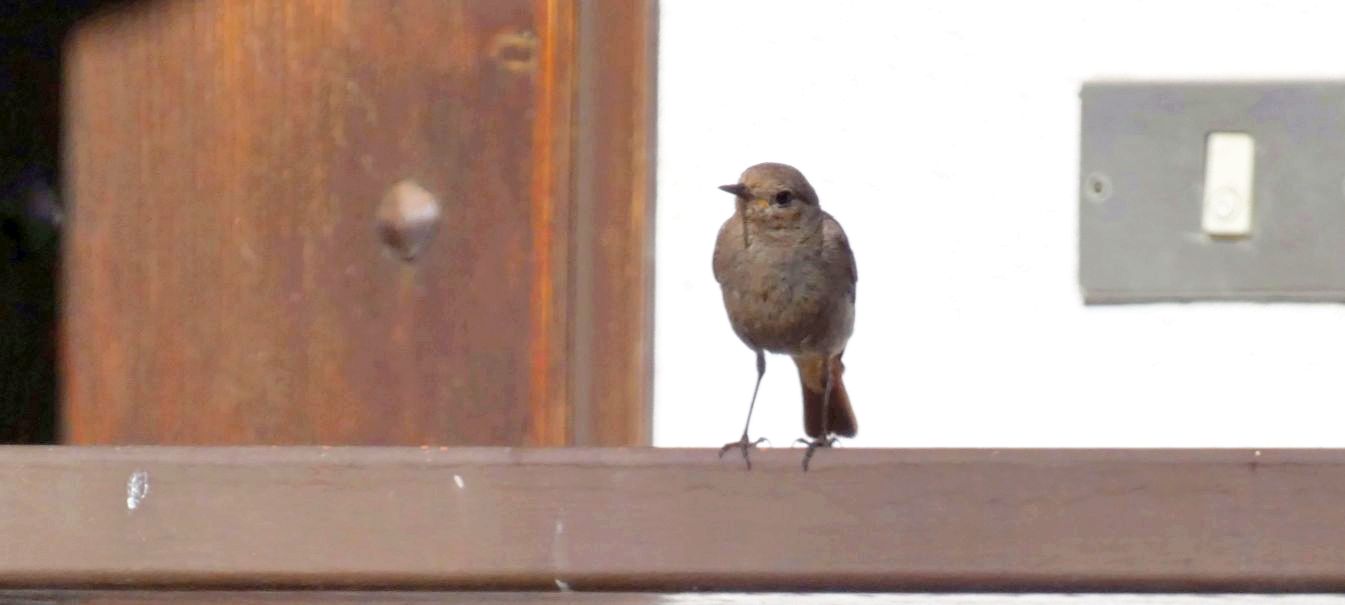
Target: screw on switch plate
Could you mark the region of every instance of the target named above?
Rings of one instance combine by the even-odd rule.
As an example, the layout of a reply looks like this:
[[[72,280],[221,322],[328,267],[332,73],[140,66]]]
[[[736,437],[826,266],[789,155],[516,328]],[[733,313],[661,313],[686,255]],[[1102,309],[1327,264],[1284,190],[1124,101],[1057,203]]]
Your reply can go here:
[[[1095,172],[1086,177],[1084,187],[1084,195],[1086,199],[1095,202],[1103,202],[1110,198],[1112,191],[1112,187],[1109,177],[1103,173]]]
[[[1208,135],[1207,144],[1204,195],[1202,217],[1202,228],[1206,234],[1216,237],[1245,237],[1251,234],[1253,195],[1255,143],[1251,136],[1245,133],[1215,132]]]

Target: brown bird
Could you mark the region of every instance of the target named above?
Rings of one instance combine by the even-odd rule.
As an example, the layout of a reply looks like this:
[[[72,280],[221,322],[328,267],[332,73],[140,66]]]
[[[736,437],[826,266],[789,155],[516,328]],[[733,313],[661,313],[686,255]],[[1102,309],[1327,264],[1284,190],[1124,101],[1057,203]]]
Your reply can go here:
[[[853,329],[857,274],[854,258],[844,231],[834,218],[821,209],[814,189],[797,169],[780,163],[761,163],[747,169],[736,184],[719,187],[736,196],[736,211],[719,230],[713,258],[713,269],[731,325],[740,339],[756,353],[757,378],[742,437],[721,447],[720,455],[739,447],[750,470],[749,450],[765,439],[749,440],[748,428],[765,367],[765,352],[790,355],[798,368],[803,394],[805,431],[810,439],[798,439],[808,447],[802,462],[805,472],[816,448],[833,446],[837,436],[854,437],[857,423],[842,378],[844,368],[841,359]]]

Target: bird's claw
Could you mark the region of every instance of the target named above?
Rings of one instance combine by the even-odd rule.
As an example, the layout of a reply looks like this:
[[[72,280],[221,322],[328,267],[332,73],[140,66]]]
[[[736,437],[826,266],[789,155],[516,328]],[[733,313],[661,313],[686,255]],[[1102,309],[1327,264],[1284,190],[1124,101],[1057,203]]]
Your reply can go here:
[[[749,455],[749,451],[764,442],[770,443],[767,439],[763,437],[752,441],[745,433],[740,440],[727,443],[720,448],[718,456],[722,459],[723,455],[730,450],[736,448],[740,449],[748,470],[752,469]]]
[[[838,442],[838,438],[834,436],[814,439],[799,438],[795,443],[801,443],[807,446],[802,462],[802,467],[805,472],[808,471],[809,463],[817,448],[830,448]]]

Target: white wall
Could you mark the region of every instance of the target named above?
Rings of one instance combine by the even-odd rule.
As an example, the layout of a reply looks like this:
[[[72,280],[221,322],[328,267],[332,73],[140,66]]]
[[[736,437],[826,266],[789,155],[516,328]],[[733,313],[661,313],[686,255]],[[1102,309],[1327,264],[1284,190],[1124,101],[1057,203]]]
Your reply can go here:
[[[1084,308],[1076,285],[1076,195],[1080,82],[1093,77],[1174,78],[1345,77],[1345,2],[1218,0],[974,1],[662,0],[658,169],[655,445],[713,447],[738,437],[754,378],[753,354],[732,334],[709,265],[716,230],[732,210],[731,197],[715,189],[758,161],[784,161],[801,168],[849,234],[859,265],[857,332],[846,354],[846,380],[861,426],[854,446],[1345,446],[1345,308],[1326,305],[1201,304]],[[792,362],[771,356],[752,431],[782,448],[802,433],[800,392]]]

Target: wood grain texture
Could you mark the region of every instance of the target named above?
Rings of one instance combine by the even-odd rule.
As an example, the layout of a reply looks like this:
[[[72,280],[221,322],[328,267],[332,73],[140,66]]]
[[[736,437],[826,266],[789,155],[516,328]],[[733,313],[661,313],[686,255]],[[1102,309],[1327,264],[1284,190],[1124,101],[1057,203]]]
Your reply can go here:
[[[576,6],[564,0],[293,0],[241,0],[232,2],[139,1],[79,25],[71,40],[67,73],[67,185],[73,204],[67,248],[63,428],[68,443],[565,445],[574,442],[572,376],[579,368],[614,367],[620,397],[647,378],[600,358],[572,356],[574,137]],[[375,208],[389,186],[411,178],[442,200],[444,217],[438,234],[413,264],[382,251],[374,225]],[[630,431],[615,442],[648,442],[647,432]],[[627,399],[624,406],[648,406],[648,396]],[[613,307],[649,304],[638,295]],[[615,313],[648,321],[643,309]]]
[[[1227,591],[1338,591],[1345,588],[1345,450],[838,450],[819,453],[809,473],[799,471],[800,450],[761,450],[750,473],[735,459],[718,460],[711,450],[434,448],[11,448],[0,449],[0,531],[8,543],[0,552],[0,586],[12,588],[140,587],[554,590],[558,581],[576,590]],[[139,474],[135,506],[128,506],[128,484]]]
[[[420,605],[440,603],[451,605],[570,605],[593,603],[599,605],[670,605],[677,603],[688,605],[723,605],[726,601],[711,596],[702,598],[639,593],[511,592],[360,591],[189,591],[185,590],[149,591],[126,590],[16,591],[0,591],[0,603],[19,605],[72,604],[89,605],[155,605],[184,603],[195,605],[297,605],[320,604],[371,605]]]
[[[574,326],[572,358],[594,362],[574,368],[571,392],[576,411],[574,444],[586,446],[646,445],[652,443],[653,240],[657,30],[658,3],[654,0],[584,0],[579,3],[578,77],[576,106],[574,244]]]
[[[572,410],[569,397],[569,368],[585,361],[571,358],[568,353],[570,318],[569,289],[570,211],[572,207],[572,120],[575,32],[574,3],[569,0],[535,0],[536,11],[545,16],[543,29],[551,33],[538,42],[535,50],[539,81],[536,104],[539,113],[534,132],[532,198],[535,202],[532,215],[533,259],[538,271],[532,294],[529,394],[532,422],[529,443],[533,445],[561,445],[571,443]]]
[[[117,605],[179,603],[233,605],[269,605],[279,603],[356,603],[373,605],[418,604],[431,603],[501,605],[529,604],[562,605],[589,603],[600,605],[1267,605],[1338,605],[1343,599],[1339,595],[1183,594],[1125,594],[1103,593],[1082,594],[918,593],[681,593],[550,592],[316,591],[154,591],[109,590],[105,591],[0,591],[0,602],[22,605],[62,604]]]

